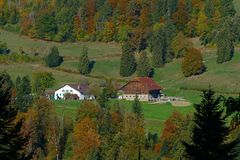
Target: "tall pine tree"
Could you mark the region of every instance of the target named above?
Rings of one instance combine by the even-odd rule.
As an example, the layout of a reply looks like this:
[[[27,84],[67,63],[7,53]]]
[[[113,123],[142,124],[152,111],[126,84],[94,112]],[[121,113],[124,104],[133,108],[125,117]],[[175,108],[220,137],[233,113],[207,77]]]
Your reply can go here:
[[[28,108],[31,105],[33,98],[31,94],[31,83],[28,76],[24,76],[22,79],[19,77],[17,78],[16,83],[16,94],[17,92],[16,99],[16,106],[17,106],[19,111],[22,112],[26,112]]]
[[[138,61],[137,68],[137,75],[141,77],[148,77],[152,76],[152,69],[150,65],[149,60],[147,56],[147,53],[146,52],[142,52],[140,55],[140,57]]]
[[[26,139],[22,137],[21,131],[23,123],[23,119],[17,120],[17,114],[18,114],[17,110],[14,105],[13,101],[14,97],[12,97],[13,85],[9,75],[6,73],[1,73],[0,76],[0,159],[7,160],[17,160],[22,158],[22,152],[24,144],[25,146]]]
[[[233,0],[220,0],[220,10],[219,8],[221,15],[222,18],[225,17],[229,16],[232,17],[236,14],[236,11],[234,7]]]
[[[225,18],[222,22],[218,27],[216,37],[216,41],[215,39],[217,46],[217,63],[223,63],[232,60],[232,59],[234,55],[234,38],[232,30],[232,19],[230,18]]]
[[[154,67],[161,67],[165,64],[166,60],[166,47],[167,49],[166,45],[165,36],[164,38],[165,34],[162,26],[161,28],[154,32],[156,33],[153,34],[152,41],[152,62]]]
[[[124,77],[128,77],[134,74],[136,70],[136,59],[135,59],[133,47],[130,45],[131,44],[127,42],[123,44],[122,48],[122,52],[120,68],[120,75]]]
[[[83,46],[83,49],[82,54],[79,60],[79,70],[80,74],[85,75],[89,74],[91,72],[90,63],[88,56],[88,50],[87,46]]]
[[[238,155],[232,151],[238,142],[236,141],[229,141],[230,128],[227,125],[227,121],[225,116],[224,118],[224,110],[220,104],[221,98],[219,97],[215,98],[214,93],[215,92],[210,89],[203,91],[202,100],[200,104],[196,104],[195,107],[196,111],[194,115],[194,124],[192,136],[192,143],[183,142],[184,147],[185,145],[186,157],[187,157],[193,160],[229,160],[233,159]]]
[[[138,117],[142,117],[143,116],[143,112],[142,109],[141,104],[137,95],[136,96],[132,105],[132,112],[138,116]]]

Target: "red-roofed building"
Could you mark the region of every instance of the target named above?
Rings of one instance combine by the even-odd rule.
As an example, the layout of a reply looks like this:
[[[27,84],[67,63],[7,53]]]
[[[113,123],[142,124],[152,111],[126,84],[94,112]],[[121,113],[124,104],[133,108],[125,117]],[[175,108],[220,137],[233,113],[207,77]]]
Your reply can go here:
[[[119,99],[134,100],[136,96],[137,95],[140,101],[155,101],[160,98],[161,94],[161,91],[163,88],[150,78],[148,77],[137,77],[130,81],[118,90],[120,94]]]

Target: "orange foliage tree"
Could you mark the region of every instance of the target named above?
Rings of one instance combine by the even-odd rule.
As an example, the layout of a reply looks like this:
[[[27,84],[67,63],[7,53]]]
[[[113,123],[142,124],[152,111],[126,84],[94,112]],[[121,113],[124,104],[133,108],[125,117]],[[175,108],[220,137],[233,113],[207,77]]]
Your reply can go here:
[[[177,134],[178,133],[176,133],[182,124],[184,117],[178,112],[173,112],[173,113],[167,120],[164,125],[164,129],[162,134],[160,138],[160,142],[155,146],[155,150],[157,153],[164,152],[161,150],[165,149],[166,146],[163,146],[167,143],[166,142],[174,142],[174,140],[173,140]],[[167,145],[167,147],[168,149],[172,147],[173,144],[169,143]]]
[[[185,2],[185,0],[179,0],[178,5],[178,10],[174,13],[173,13],[172,17],[173,21],[176,25],[176,26],[179,31],[183,31],[185,29],[185,25],[187,24],[189,20],[189,16]]]
[[[73,149],[75,153],[74,159],[79,160],[85,160],[88,156],[90,154],[97,150],[100,145],[100,137],[98,133],[97,132],[96,124],[88,117],[85,118],[77,123],[74,129],[73,136],[74,140],[73,145]]]

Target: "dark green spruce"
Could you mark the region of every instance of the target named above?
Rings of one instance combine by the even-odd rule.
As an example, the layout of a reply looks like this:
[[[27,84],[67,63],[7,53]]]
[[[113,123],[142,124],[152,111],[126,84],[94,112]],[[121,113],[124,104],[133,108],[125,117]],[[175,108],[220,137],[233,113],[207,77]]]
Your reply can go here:
[[[186,157],[192,160],[233,160],[237,155],[237,153],[233,151],[237,144],[237,141],[233,140],[233,141],[229,140],[230,129],[227,125],[226,115],[224,118],[224,109],[221,104],[221,97],[214,97],[215,92],[210,89],[203,91],[202,100],[200,104],[195,104],[194,106],[196,111],[194,115],[194,125],[192,133],[192,143],[183,142],[184,147],[185,145]]]
[[[134,74],[136,70],[136,60],[134,56],[134,52],[132,46],[128,43],[127,42],[123,44],[122,48],[122,52],[120,68],[120,75],[124,77],[128,77]]]
[[[18,160],[22,159],[22,155],[21,151],[23,150],[23,146],[25,145],[26,139],[22,137],[21,133],[21,129],[23,124],[23,119],[17,120],[16,119],[18,112],[14,105],[14,97],[12,97],[13,86],[13,82],[11,81],[10,76],[6,73],[0,73],[0,159],[5,160]]]
[[[142,52],[141,54],[140,52],[140,56],[137,64],[137,75],[141,77],[151,77],[152,75],[152,69],[146,52]]]
[[[31,84],[30,80],[28,76],[24,76],[22,79],[19,77],[17,77],[16,84],[16,106],[17,106],[19,111],[22,112],[26,112],[28,108],[28,106],[29,108],[32,102],[33,98],[34,97],[30,94],[32,93],[31,90]]]
[[[136,96],[132,105],[132,112],[136,114],[138,117],[142,117],[143,113],[141,104],[137,95]]]
[[[83,46],[83,49],[82,54],[79,60],[79,73],[83,75],[85,75],[89,74],[91,70],[90,66],[90,62],[88,56],[88,50],[87,46]]]
[[[47,66],[50,67],[56,67],[60,65],[61,65],[61,64],[63,61],[63,56],[62,58],[59,54],[58,48],[55,46],[53,46],[50,50],[49,54],[45,57],[45,61]]]

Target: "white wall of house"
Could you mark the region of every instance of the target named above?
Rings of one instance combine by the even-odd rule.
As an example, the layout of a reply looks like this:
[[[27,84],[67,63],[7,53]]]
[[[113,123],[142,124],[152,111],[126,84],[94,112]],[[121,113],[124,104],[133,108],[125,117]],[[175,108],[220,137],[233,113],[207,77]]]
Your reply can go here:
[[[64,95],[67,93],[74,94],[78,95],[79,99],[80,100],[84,100],[85,96],[81,93],[68,85],[65,85],[65,86],[61,88],[56,91],[55,90],[54,99],[57,100],[58,100],[58,96],[60,99],[64,99]]]
[[[118,98],[118,99],[122,99],[132,101],[135,99],[136,95],[137,94],[122,94],[124,95],[120,95]],[[142,101],[149,101],[149,96],[151,95],[147,94],[139,94],[137,95],[139,100]]]

